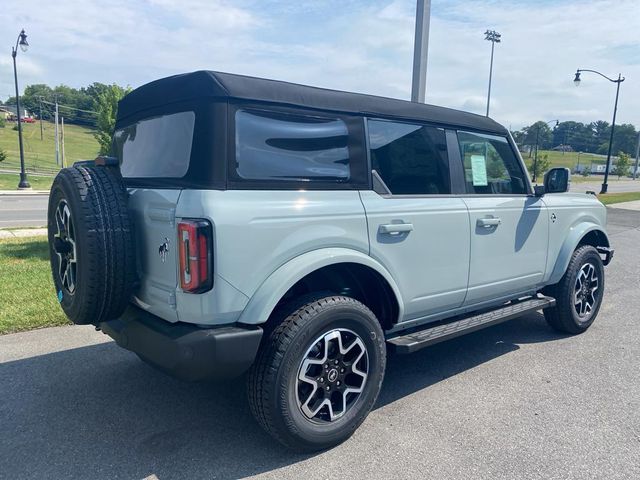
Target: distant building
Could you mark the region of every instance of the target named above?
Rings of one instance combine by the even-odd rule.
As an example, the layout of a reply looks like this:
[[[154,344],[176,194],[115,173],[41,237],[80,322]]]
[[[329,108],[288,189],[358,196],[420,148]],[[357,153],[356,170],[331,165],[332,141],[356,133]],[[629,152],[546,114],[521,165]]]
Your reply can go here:
[[[0,115],[7,120],[11,121],[17,119],[16,112],[16,106],[12,105],[0,105]],[[25,108],[22,113],[22,118],[31,117],[30,113],[26,109]]]
[[[552,148],[553,151],[569,152],[573,152],[575,150],[570,146],[572,145],[564,145],[562,144]]]
[[[606,164],[599,164],[589,163],[585,164],[576,165],[573,169],[573,173],[577,174],[581,174],[586,171],[594,175],[604,175],[606,168]],[[610,176],[615,171],[617,159],[619,157],[613,157],[613,155],[609,171]],[[630,166],[629,169],[628,174],[633,174],[633,168],[635,167]]]

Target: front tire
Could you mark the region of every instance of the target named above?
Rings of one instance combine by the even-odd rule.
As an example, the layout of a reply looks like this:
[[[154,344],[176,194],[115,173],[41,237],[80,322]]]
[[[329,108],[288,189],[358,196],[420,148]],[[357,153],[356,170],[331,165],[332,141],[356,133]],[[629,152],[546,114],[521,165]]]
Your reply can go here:
[[[248,396],[252,413],[263,428],[276,439],[289,448],[300,451],[315,451],[329,448],[346,440],[364,420],[373,407],[381,388],[386,364],[386,351],[383,332],[375,315],[364,305],[353,298],[341,296],[327,296],[307,302],[298,308],[294,307],[285,312],[276,328],[268,335],[248,376]]]
[[[556,307],[544,309],[545,319],[553,328],[563,333],[580,334],[587,330],[595,320],[601,306],[604,290],[604,267],[598,251],[590,245],[583,245],[574,251],[566,271],[559,283],[546,288],[545,293],[556,299]]]

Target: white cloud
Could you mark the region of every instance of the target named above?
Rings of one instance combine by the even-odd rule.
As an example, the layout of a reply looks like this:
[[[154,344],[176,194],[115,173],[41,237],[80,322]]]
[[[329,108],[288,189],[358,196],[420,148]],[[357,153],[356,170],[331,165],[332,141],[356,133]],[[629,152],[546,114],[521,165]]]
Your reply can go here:
[[[116,0],[109,1],[35,0],[22,2],[0,11],[0,45],[11,46],[21,27],[26,28],[32,48],[25,54],[19,52],[18,63],[21,85],[36,83],[86,85],[94,81],[114,82],[136,86],[166,75],[203,68],[256,75],[334,88],[405,98],[410,96],[415,0],[328,0],[324,2],[293,2],[278,0]],[[587,121],[611,118],[615,86],[596,76],[585,74],[578,90],[572,83],[575,68],[593,68],[614,76],[619,70],[628,78],[621,86],[619,121],[640,124],[640,39],[637,32],[640,4],[637,0],[561,1],[512,1],[433,0],[427,88],[428,102],[484,113],[490,44],[482,39],[485,28],[493,28],[502,33],[503,42],[496,46],[491,113],[499,122],[518,128],[537,119],[551,119]],[[14,88],[9,54],[0,60],[0,96],[6,98]],[[15,33],[5,26],[15,24]]]

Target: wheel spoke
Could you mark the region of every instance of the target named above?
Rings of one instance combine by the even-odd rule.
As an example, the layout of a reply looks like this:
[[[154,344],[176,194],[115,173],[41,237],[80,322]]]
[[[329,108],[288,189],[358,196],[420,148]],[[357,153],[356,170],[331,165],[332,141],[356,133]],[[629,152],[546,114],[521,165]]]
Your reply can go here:
[[[580,269],[576,277],[573,297],[575,310],[579,317],[588,317],[592,312],[597,302],[597,295],[596,293],[599,289],[599,281],[597,269],[592,263],[585,263]]]
[[[316,339],[311,345],[301,362],[297,377],[297,400],[301,411],[309,420],[324,422],[332,422],[339,418],[356,402],[363,390],[367,379],[368,371],[368,356],[365,344],[360,337],[351,330],[343,329],[336,329],[325,333]],[[355,377],[360,380],[354,382]]]
[[[61,285],[69,294],[73,294],[76,286],[77,260],[77,256],[75,236],[75,231],[70,210],[68,205],[65,200],[61,200],[58,205],[54,216],[56,224],[57,231],[54,235],[54,241],[53,248],[56,254],[58,262],[58,277]]]

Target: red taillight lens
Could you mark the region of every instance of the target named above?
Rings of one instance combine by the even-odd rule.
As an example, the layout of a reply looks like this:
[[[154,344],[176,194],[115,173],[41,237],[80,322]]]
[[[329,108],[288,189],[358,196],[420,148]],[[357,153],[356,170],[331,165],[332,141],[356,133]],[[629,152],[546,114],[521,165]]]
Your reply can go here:
[[[212,231],[211,224],[205,220],[183,220],[178,223],[178,236],[180,285],[183,291],[191,293],[200,293],[211,289],[213,281],[212,268]]]

